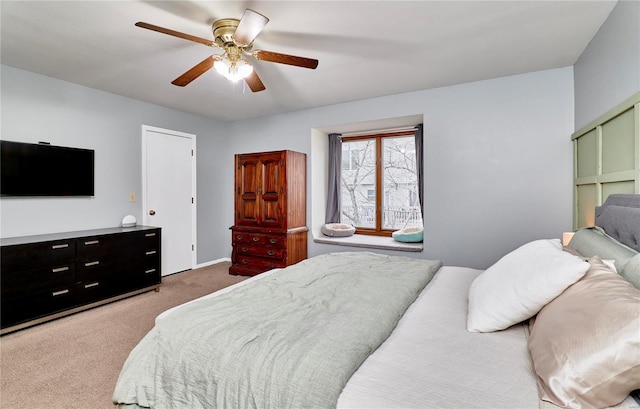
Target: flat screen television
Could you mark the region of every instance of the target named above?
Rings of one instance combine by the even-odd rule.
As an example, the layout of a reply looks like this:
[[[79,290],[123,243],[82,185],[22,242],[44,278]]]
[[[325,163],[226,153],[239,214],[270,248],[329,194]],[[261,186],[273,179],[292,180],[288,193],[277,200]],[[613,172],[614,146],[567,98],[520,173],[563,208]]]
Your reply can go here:
[[[94,196],[94,150],[49,145],[41,143],[37,144],[1,140],[0,145],[0,196]]]

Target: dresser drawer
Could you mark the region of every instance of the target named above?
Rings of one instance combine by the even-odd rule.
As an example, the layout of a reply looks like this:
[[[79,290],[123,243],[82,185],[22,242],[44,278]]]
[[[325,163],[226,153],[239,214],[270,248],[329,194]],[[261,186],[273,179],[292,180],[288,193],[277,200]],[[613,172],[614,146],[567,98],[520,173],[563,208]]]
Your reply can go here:
[[[96,278],[94,279],[79,283],[76,285],[77,301],[80,304],[86,304],[104,299],[116,294],[116,290],[108,281],[103,278]]]
[[[75,240],[61,240],[59,241],[52,241],[17,245],[7,246],[3,246],[0,251],[0,268],[3,272],[18,270],[27,270],[42,266],[72,262],[76,259]]]
[[[76,297],[75,284],[70,285],[56,286],[38,293],[34,297],[34,315],[41,316],[65,310],[73,307],[76,303]]]
[[[239,244],[235,246],[236,254],[239,256],[245,255],[252,256],[256,256],[270,258],[278,260],[283,260],[285,256],[285,251],[283,248],[271,247],[262,247],[252,246],[243,244]]]
[[[37,298],[32,295],[8,298],[3,295],[2,302],[2,307],[0,310],[0,324],[3,328],[9,326],[17,324],[31,319],[34,315],[34,309],[36,306]]]
[[[126,267],[118,259],[98,258],[88,259],[77,263],[77,282],[86,282],[96,280],[101,280],[108,277],[109,275],[116,274],[117,271]]]
[[[75,282],[76,274],[75,263],[67,263],[65,264],[56,264],[51,267],[42,267],[30,270],[22,271],[12,271],[4,272],[0,275],[1,283],[1,293],[2,297],[12,297],[22,295],[30,294],[53,287],[63,285],[70,285]]]
[[[158,247],[160,242],[160,230],[149,230],[151,231],[146,231],[140,234],[144,237],[145,246],[148,247]]]
[[[3,328],[14,325],[73,308],[76,302],[76,293],[74,284],[67,286],[56,286],[49,290],[39,292],[19,297],[7,298],[2,300],[2,308],[0,311],[0,324]]]
[[[136,237],[139,241],[139,235],[133,234],[125,234],[123,235],[103,235],[99,236],[82,238],[77,240],[77,258],[81,260],[115,255],[118,256],[125,254],[131,251],[132,246],[136,244]]]

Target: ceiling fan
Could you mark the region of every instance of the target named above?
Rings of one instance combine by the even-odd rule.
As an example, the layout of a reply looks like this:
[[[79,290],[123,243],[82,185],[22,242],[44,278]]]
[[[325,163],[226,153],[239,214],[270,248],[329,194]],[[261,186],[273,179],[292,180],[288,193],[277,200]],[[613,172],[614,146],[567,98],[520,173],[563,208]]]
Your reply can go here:
[[[215,54],[208,57],[171,82],[178,86],[185,86],[213,67],[221,74],[235,82],[243,78],[253,92],[265,91],[265,86],[251,65],[242,57],[251,56],[258,60],[314,69],[318,66],[318,60],[268,51],[260,50],[253,50],[253,43],[255,39],[269,21],[267,17],[250,9],[246,9],[240,20],[228,18],[215,21],[212,26],[214,41],[143,22],[136,22],[136,26],[181,38],[223,50],[224,54]]]

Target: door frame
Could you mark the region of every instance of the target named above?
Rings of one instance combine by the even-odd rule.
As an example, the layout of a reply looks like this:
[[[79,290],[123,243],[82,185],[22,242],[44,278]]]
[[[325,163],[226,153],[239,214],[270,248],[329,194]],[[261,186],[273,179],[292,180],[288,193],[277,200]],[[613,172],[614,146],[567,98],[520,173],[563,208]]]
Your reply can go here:
[[[148,131],[179,137],[187,138],[191,140],[191,149],[192,153],[191,168],[191,192],[193,204],[191,214],[191,227],[192,235],[191,239],[192,243],[191,264],[192,269],[197,266],[197,209],[196,168],[196,135],[147,125],[142,125],[141,129],[142,161],[141,160],[142,168],[142,198],[141,200],[143,221],[146,216],[148,211],[147,200],[147,174],[146,170],[147,158],[147,150],[145,140]]]

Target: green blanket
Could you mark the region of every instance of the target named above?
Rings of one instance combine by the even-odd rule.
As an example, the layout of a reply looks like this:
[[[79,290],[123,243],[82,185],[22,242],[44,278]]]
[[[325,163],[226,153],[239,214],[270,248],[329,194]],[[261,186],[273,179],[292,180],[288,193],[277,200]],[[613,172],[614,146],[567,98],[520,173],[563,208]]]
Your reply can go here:
[[[113,401],[126,407],[173,408],[334,408],[345,384],[360,365],[390,334],[403,314],[441,266],[441,262],[363,252],[346,252],[326,254],[309,259],[224,294],[188,304],[161,320],[132,351],[123,368],[114,392]]]

